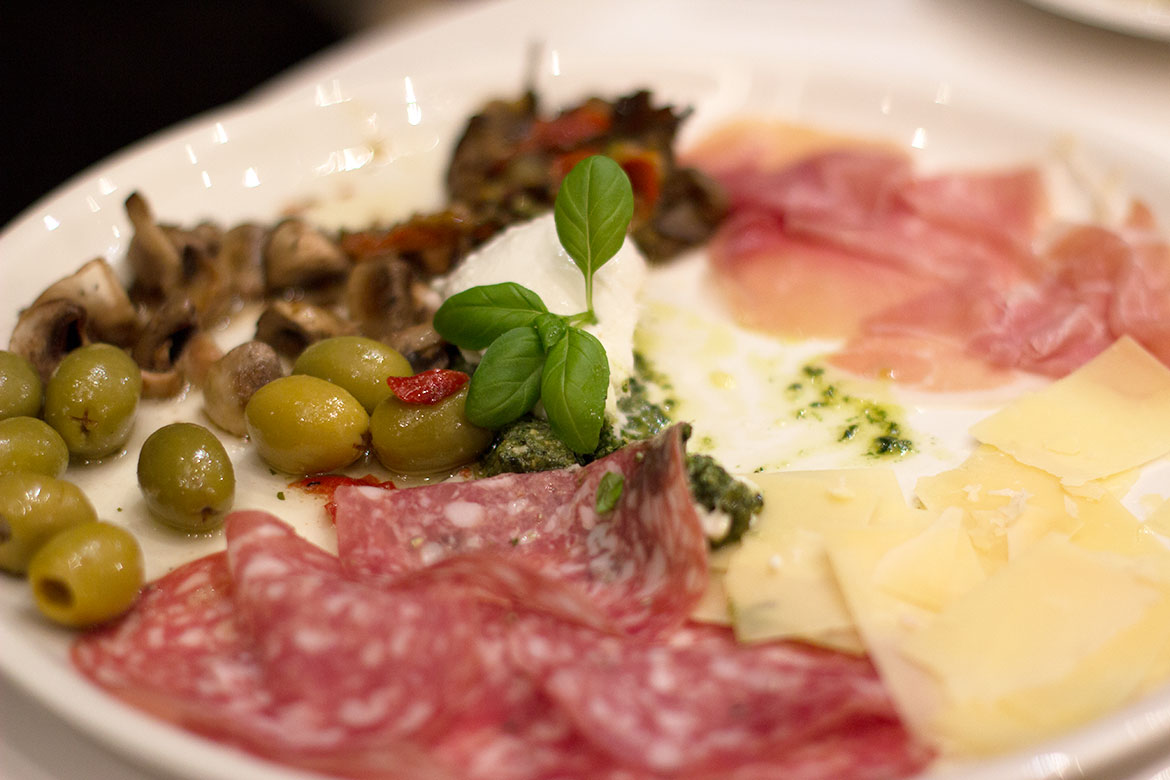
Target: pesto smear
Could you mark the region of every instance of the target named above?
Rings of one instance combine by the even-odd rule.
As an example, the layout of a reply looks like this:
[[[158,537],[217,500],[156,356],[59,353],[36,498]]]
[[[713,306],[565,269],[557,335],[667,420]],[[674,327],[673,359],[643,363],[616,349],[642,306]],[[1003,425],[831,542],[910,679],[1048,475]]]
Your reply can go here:
[[[823,367],[810,363],[801,368],[801,378],[789,384],[785,392],[795,405],[794,415],[797,420],[815,420],[836,426],[839,432],[835,439],[840,442],[860,441],[866,443],[865,455],[874,458],[897,459],[915,452],[914,442],[904,433],[904,424],[896,407],[890,404],[883,404],[845,392],[839,386],[828,379]]]

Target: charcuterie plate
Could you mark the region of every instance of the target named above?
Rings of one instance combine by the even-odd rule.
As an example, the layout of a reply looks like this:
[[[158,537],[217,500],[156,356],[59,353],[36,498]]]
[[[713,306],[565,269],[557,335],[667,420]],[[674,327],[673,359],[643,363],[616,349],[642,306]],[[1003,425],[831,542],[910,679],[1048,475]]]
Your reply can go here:
[[[107,257],[125,275],[124,258],[132,233],[121,204],[134,191],[145,193],[161,220],[187,225],[208,218],[230,225],[249,219],[271,222],[292,210],[331,227],[386,223],[441,204],[443,169],[468,116],[490,97],[512,97],[522,89],[523,51],[512,62],[499,60],[470,72],[438,63],[365,78],[322,81],[315,89],[271,103],[243,105],[189,122],[103,162],[31,208],[0,235],[0,256],[5,282],[0,293],[0,332],[10,333],[19,311],[50,282],[95,256]],[[552,40],[534,68],[535,85],[546,107],[566,106],[590,94],[613,96],[648,87],[660,100],[692,109],[679,141],[684,149],[724,121],[749,116],[775,117],[855,136],[875,137],[907,150],[922,170],[975,169],[1027,163],[1039,165],[1049,181],[1055,209],[1076,220],[1119,211],[1124,194],[1139,194],[1164,224],[1170,223],[1170,171],[1164,156],[1102,137],[1049,115],[1000,106],[993,97],[918,75],[851,72],[822,64],[725,60],[697,62],[681,56],[557,58]],[[0,586],[0,670],[63,719],[110,748],[156,771],[193,778],[286,779],[305,775],[175,729],[118,702],[78,675],[67,658],[73,633],[51,627],[34,612],[22,581],[6,577]],[[1170,692],[1163,690],[1078,730],[1017,753],[984,759],[940,763],[929,776],[1031,780],[1079,777],[1105,778],[1124,760],[1158,749],[1170,735]],[[134,478],[135,453],[150,430],[175,417],[200,419],[198,398],[145,404],[125,453],[74,474],[105,519],[133,530],[145,549],[148,579],[224,546],[222,534],[188,537],[160,530],[149,518]],[[960,463],[974,447],[966,428],[998,408],[995,403],[901,397],[911,425],[933,443],[896,466],[902,485]],[[268,510],[292,523],[299,532],[328,549],[337,545],[319,502],[287,490],[287,479],[273,474],[243,441],[227,444],[239,477],[235,507]],[[738,458],[734,435],[717,452],[737,472],[761,469],[857,466],[856,454],[819,449],[814,458],[797,444],[767,460],[754,449]],[[669,302],[675,294],[669,285],[702,271],[701,251],[685,271],[658,270],[654,298]],[[1163,464],[1142,474],[1133,495],[1170,494],[1170,471]]]

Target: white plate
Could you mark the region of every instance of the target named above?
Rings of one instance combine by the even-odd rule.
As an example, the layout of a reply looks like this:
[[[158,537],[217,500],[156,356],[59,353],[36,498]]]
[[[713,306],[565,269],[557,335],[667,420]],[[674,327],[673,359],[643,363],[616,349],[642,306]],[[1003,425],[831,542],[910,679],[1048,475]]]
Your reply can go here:
[[[164,221],[272,219],[288,206],[357,191],[381,199],[390,217],[412,207],[431,207],[439,198],[439,175],[453,139],[469,109],[491,95],[512,95],[517,89],[518,60],[497,59],[471,74],[436,64],[418,70],[379,73],[380,79],[331,80],[272,104],[234,109],[191,122],[111,159],[29,210],[0,236],[5,285],[0,292],[0,333],[10,332],[17,311],[47,283],[98,254],[120,261],[131,235],[120,204],[135,189],[144,192]],[[1054,119],[1059,114],[1004,110],[997,100],[923,75],[868,73],[803,61],[715,59],[629,53],[622,57],[590,55],[570,34],[564,48],[548,47],[540,69],[540,86],[551,106],[594,91],[612,95],[640,86],[652,86],[660,97],[697,109],[684,134],[691,138],[722,118],[742,113],[770,113],[862,134],[884,136],[914,149],[924,166],[976,166],[1044,159],[1065,146],[1073,126]],[[0,584],[0,671],[59,715],[110,748],[156,769],[193,778],[292,778],[306,775],[279,768],[182,732],[137,713],[84,682],[67,663],[69,633],[50,629],[32,613],[22,584],[6,578]],[[1031,752],[953,769],[953,776],[970,779],[1103,778],[1120,761],[1158,748],[1170,735],[1170,691]],[[1091,131],[1078,134],[1081,154],[1095,172],[1123,177],[1128,187],[1146,197],[1164,222],[1170,222],[1170,166],[1154,151],[1102,139]],[[103,500],[102,517],[131,526],[143,540],[152,574],[222,543],[217,540],[185,544],[153,532],[141,509],[125,498],[137,489],[125,483]]]
[[[1057,14],[1093,25],[1138,36],[1170,41],[1170,3],[1165,0],[1026,0],[1032,4]]]

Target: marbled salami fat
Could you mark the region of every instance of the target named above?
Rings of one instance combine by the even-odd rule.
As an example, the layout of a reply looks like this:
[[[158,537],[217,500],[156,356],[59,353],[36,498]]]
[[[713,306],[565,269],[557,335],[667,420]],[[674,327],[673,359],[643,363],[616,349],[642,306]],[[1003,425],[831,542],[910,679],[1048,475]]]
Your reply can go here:
[[[421,569],[455,554],[486,551],[523,560],[551,578],[580,587],[621,628],[631,633],[654,634],[681,625],[705,589],[707,543],[689,491],[680,428],[674,427],[652,439],[632,445],[585,467],[528,474],[511,474],[470,482],[449,482],[396,491],[344,486],[335,495],[340,557],[347,572],[359,579],[385,581],[405,572]],[[619,473],[624,484],[616,505],[608,511],[598,511],[598,487],[607,472]]]

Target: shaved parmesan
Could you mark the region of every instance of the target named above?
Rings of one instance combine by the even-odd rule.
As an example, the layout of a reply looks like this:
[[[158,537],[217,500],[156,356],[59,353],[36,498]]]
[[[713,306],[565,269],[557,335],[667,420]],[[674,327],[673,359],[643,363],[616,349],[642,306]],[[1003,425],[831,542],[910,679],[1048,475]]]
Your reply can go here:
[[[1170,370],[1134,341],[1125,336],[1100,355],[1065,378],[1036,393],[1021,398],[977,424],[970,431],[982,443],[993,445],[1024,463],[1046,470],[1070,485],[1079,485],[1139,466],[1170,452]]]

